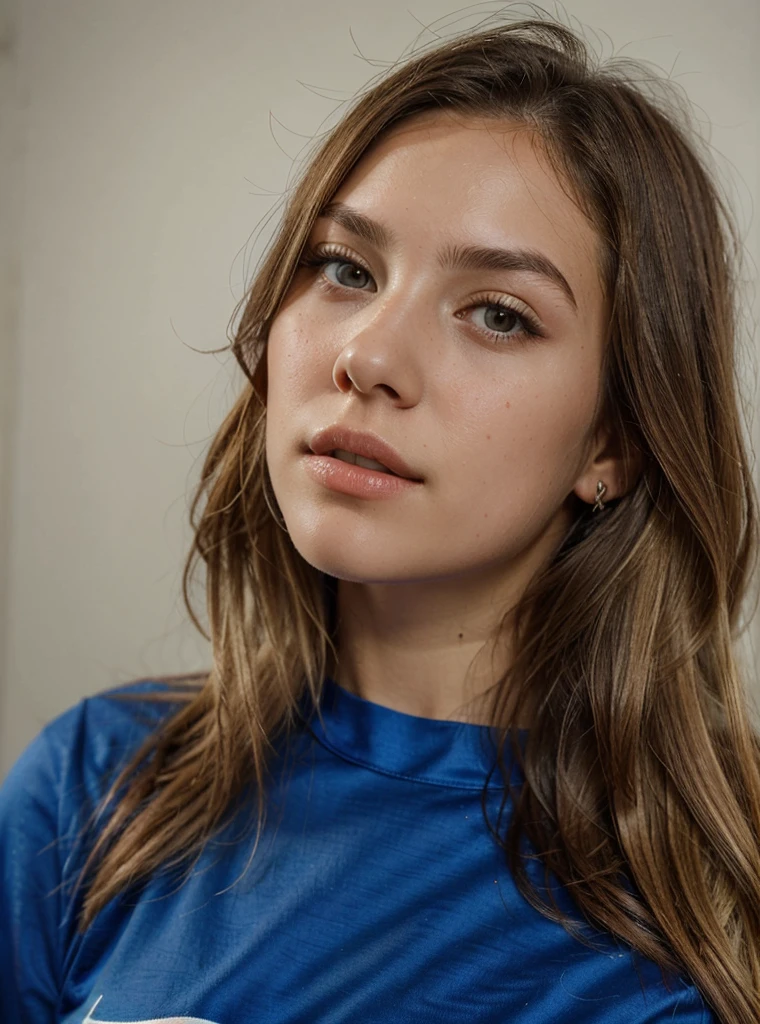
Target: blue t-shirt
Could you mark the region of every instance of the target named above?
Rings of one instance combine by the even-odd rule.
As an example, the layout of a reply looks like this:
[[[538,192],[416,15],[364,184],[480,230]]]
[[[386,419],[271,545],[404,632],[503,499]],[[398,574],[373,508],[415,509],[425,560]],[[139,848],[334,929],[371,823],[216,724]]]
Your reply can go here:
[[[135,698],[127,701],[104,694],[83,701],[48,725],[21,756],[0,791],[0,1020],[6,1024],[198,1021],[222,1024],[399,1024],[714,1024],[715,1019],[687,977],[663,977],[660,968],[606,934],[585,928],[603,948],[592,951],[532,907],[517,891],[500,850],[485,828],[479,796],[493,757],[488,727],[411,716],[364,700],[327,679],[322,707],[323,724],[316,718],[279,749],[265,832],[246,871],[255,831],[245,802],[181,885],[169,874],[157,874],[146,887],[114,897],[83,936],[74,927],[79,904],[67,886],[81,866],[84,850],[77,838],[109,778],[174,706],[148,702],[143,694],[161,684],[143,682],[120,689]],[[488,789],[496,814],[503,784],[497,770]],[[574,909],[564,889],[554,893],[563,909]]]

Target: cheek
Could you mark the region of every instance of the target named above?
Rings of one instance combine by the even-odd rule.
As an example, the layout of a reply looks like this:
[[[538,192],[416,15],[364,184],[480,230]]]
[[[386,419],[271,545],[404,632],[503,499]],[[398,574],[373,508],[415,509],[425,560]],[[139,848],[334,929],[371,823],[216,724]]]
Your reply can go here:
[[[296,401],[307,392],[316,370],[315,349],[309,334],[302,326],[301,318],[292,314],[281,314],[271,326],[267,348],[268,391],[267,398],[268,411],[279,414],[281,404]]]
[[[586,442],[594,411],[595,392],[588,382],[593,380],[592,369],[588,368],[588,375],[574,367],[541,376],[532,374],[530,379],[516,379],[480,401],[460,405],[459,422],[466,427],[458,440],[464,442],[459,460],[460,470],[474,487],[492,494],[500,492],[517,497],[519,492],[527,501],[549,491],[563,496],[573,485],[584,460]]]
[[[288,328],[287,318],[282,313],[271,325],[267,344],[266,448],[270,471],[274,479],[278,477],[280,462],[284,454],[288,423],[292,417],[292,412],[299,399],[293,389],[297,386],[297,361],[298,345],[294,341],[293,331]]]

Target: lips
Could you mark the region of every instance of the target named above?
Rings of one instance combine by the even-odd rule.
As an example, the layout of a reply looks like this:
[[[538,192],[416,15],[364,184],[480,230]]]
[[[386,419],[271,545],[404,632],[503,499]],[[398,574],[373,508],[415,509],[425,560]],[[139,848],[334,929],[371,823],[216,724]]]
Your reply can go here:
[[[376,435],[366,432],[360,432],[344,426],[333,426],[317,432],[309,441],[309,448],[312,453],[318,455],[330,454],[338,448],[378,462],[397,475],[407,479],[421,481],[421,475],[408,465],[399,453],[385,441]]]

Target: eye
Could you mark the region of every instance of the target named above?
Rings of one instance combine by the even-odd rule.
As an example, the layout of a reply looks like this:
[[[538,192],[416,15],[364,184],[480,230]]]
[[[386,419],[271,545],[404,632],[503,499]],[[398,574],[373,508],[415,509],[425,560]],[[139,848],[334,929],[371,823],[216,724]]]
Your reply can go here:
[[[327,286],[357,290],[365,290],[365,285],[373,279],[370,272],[353,258],[349,259],[343,253],[333,248],[321,247],[314,250],[306,250],[300,262],[301,266],[319,268]]]
[[[484,309],[483,322],[486,328],[497,333],[512,333],[507,328],[520,324],[521,320],[519,316],[514,310],[498,305],[489,305],[480,308]]]
[[[345,260],[337,258],[324,262],[322,269],[326,277],[334,283],[347,287],[361,289],[366,282],[372,278],[364,268]],[[329,267],[334,273],[334,280],[328,269]]]
[[[485,305],[474,308],[484,311],[482,316],[483,326],[492,333],[508,336],[525,333],[532,334],[538,334],[538,330],[534,330],[534,322],[525,314],[521,314],[511,307],[499,303]]]
[[[541,325],[522,303],[518,304],[518,300],[511,300],[508,304],[500,296],[498,300],[485,296],[484,301],[472,305],[457,315],[462,318],[468,312],[472,314],[470,319],[479,330],[493,339],[526,339],[542,337],[546,334]]]

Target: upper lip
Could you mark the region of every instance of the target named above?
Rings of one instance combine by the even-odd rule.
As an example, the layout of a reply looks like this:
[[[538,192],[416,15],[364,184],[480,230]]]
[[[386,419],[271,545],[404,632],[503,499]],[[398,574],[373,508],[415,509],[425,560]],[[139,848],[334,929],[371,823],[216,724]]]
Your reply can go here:
[[[397,451],[381,438],[374,434],[354,430],[346,426],[336,425],[319,431],[310,439],[309,446],[313,454],[322,455],[337,449],[341,449],[379,462],[398,475],[413,480],[421,480],[420,475],[408,465]]]

